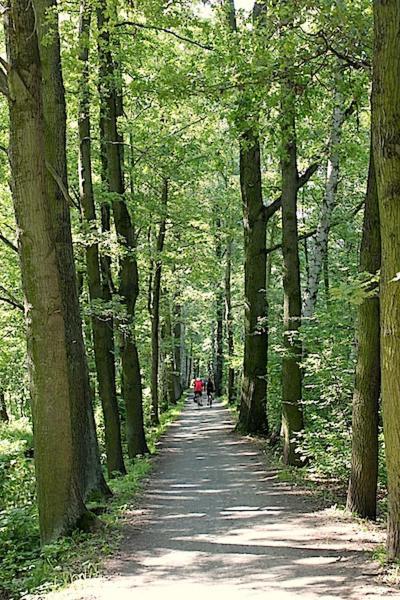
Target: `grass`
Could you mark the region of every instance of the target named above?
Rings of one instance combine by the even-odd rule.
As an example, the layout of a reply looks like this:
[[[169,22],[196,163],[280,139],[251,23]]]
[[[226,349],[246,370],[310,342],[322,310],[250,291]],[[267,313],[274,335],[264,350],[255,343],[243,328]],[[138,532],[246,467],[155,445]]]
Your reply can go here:
[[[0,566],[0,600],[10,600],[26,598],[33,593],[38,594],[45,593],[69,584],[75,580],[93,577],[100,573],[106,557],[113,553],[119,546],[122,535],[122,517],[137,501],[138,494],[152,467],[152,457],[141,457],[129,462],[126,476],[113,479],[108,482],[114,496],[103,506],[89,503],[88,508],[102,510],[101,519],[104,526],[95,533],[89,534],[75,531],[72,536],[64,538],[41,549],[39,543],[38,517],[34,496],[34,478],[32,460],[27,460],[24,453],[27,448],[31,447],[32,439],[29,425],[25,422],[7,426],[7,435],[1,430],[0,459],[0,498],[18,498],[18,505],[8,505],[4,510],[0,510],[0,555],[2,559]],[[159,426],[147,429],[148,444],[152,455],[157,452],[157,443],[173,421],[179,415],[184,402],[183,398],[178,404],[161,414]],[[2,471],[12,468],[14,476],[1,479]],[[21,493],[25,500],[20,503]]]
[[[400,582],[400,560],[390,561],[389,563],[386,549],[384,545],[379,545],[372,553],[372,558],[380,565],[381,569],[381,576],[384,582],[390,585],[394,585],[398,586]]]

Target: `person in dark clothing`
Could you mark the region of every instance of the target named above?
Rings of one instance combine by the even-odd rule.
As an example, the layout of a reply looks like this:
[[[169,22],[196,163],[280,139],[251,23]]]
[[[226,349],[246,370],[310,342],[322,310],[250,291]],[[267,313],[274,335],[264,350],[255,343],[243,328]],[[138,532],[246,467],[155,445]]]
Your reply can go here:
[[[214,385],[212,380],[211,377],[209,377],[207,383],[207,405],[212,406],[213,397],[214,389]]]

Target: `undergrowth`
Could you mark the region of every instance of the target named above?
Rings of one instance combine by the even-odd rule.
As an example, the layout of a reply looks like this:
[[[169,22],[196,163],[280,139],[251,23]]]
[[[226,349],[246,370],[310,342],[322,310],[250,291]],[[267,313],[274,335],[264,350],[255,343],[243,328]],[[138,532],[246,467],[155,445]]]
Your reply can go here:
[[[101,512],[101,519],[104,525],[99,531],[90,534],[76,531],[70,536],[40,549],[40,543],[37,508],[35,498],[34,468],[32,454],[33,441],[30,427],[26,419],[0,426],[0,600],[28,599],[32,594],[41,594],[80,579],[96,576],[99,572],[104,559],[117,548],[121,537],[121,517],[133,505],[144,480],[151,470],[152,462],[150,457],[140,457],[127,463],[127,475],[107,481],[114,495],[104,506],[89,503],[88,508]],[[147,440],[151,455],[156,452],[157,443],[170,424],[178,416],[184,400],[160,415],[160,425],[147,430]]]

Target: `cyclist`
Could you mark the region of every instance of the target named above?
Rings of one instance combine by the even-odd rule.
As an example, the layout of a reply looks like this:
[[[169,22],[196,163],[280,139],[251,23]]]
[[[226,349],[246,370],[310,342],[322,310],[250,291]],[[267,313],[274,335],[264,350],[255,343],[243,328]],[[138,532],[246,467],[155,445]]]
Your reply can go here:
[[[197,401],[198,406],[202,406],[202,390],[203,386],[202,381],[201,379],[197,378],[194,383],[194,389],[195,401]]]
[[[209,377],[207,383],[207,406],[208,404],[211,408],[212,406],[213,397],[214,389],[214,385],[212,380],[211,377]]]

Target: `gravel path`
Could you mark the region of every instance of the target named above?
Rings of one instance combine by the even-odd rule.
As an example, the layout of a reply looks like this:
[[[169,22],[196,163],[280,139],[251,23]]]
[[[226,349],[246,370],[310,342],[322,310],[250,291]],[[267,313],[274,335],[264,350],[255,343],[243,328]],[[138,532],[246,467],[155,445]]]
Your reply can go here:
[[[369,562],[364,552],[373,542],[373,534],[317,508],[312,499],[306,494],[278,481],[274,471],[265,466],[262,456],[253,443],[232,433],[232,424],[228,411],[220,405],[199,408],[189,399],[180,419],[174,423],[165,437],[150,480],[142,499],[143,510],[135,512],[127,522],[125,540],[121,552],[108,563],[105,577],[77,583],[63,592],[52,594],[52,598],[73,600],[184,599],[265,599],[276,600],[330,598],[362,599],[400,598],[400,593],[376,582],[376,565]]]

